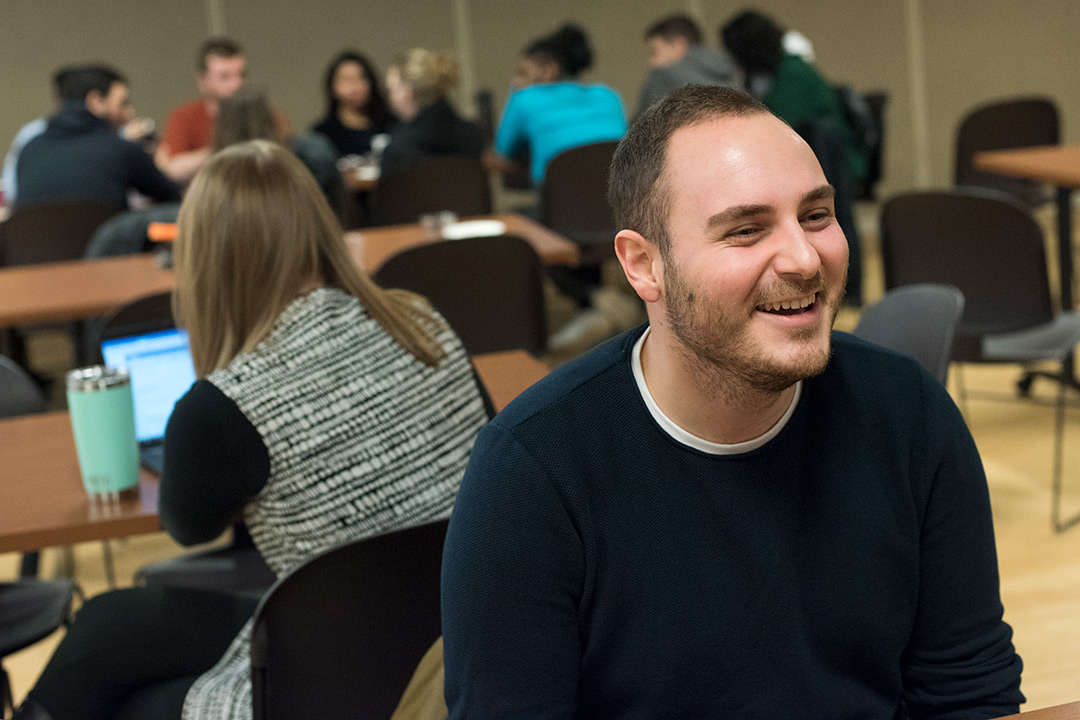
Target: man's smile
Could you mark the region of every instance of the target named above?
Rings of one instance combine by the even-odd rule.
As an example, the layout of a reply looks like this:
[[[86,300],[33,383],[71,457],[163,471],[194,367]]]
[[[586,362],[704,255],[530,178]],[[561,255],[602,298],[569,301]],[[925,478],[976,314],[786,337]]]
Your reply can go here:
[[[792,315],[801,314],[806,312],[813,308],[816,303],[818,293],[816,292],[806,296],[792,299],[788,299],[761,304],[756,306],[757,311],[785,315]]]

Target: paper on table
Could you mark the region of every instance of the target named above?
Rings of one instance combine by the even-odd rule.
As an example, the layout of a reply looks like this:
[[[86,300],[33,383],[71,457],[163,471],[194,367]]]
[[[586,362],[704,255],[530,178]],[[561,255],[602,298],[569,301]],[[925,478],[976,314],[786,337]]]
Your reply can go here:
[[[473,220],[449,224],[442,228],[442,236],[446,239],[461,239],[475,237],[485,237],[496,236],[505,234],[507,228],[504,222],[496,220]]]

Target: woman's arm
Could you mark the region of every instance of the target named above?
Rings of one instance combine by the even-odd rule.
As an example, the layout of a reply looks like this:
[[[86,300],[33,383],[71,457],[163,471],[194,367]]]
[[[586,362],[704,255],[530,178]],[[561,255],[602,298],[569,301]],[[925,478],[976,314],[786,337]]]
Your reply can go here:
[[[177,403],[166,429],[164,455],[164,470],[160,485],[159,511],[164,528],[181,544],[190,545],[213,540],[233,524],[241,510],[267,484],[270,466],[269,455],[261,436],[235,403],[210,382],[201,379]]]

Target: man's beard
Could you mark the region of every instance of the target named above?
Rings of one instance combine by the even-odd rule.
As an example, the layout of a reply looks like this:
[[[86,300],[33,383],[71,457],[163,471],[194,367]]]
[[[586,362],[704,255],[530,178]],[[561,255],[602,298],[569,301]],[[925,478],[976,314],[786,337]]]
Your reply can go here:
[[[775,395],[790,387],[798,381],[822,373],[828,362],[831,345],[827,343],[823,352],[802,352],[790,362],[780,362],[768,354],[768,347],[759,347],[750,333],[753,315],[734,318],[724,310],[708,304],[708,298],[698,296],[673,261],[665,258],[666,318],[672,332],[686,350],[685,357],[701,380],[725,394],[753,391]],[[802,297],[817,292],[816,303],[823,303],[819,310],[829,314],[829,328],[834,321],[842,296],[832,299],[832,290],[819,272],[814,278],[797,282],[783,281],[754,298],[754,307],[777,298]],[[821,331],[817,325],[791,329],[791,341],[808,343]]]

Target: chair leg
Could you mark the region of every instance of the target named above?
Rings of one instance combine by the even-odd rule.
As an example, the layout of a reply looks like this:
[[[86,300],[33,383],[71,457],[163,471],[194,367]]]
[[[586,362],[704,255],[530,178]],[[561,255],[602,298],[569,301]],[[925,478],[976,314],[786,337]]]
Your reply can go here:
[[[107,539],[102,542],[103,558],[106,582],[107,582],[107,587],[111,590],[116,588],[116,581],[114,559],[111,545]]]
[[[1059,534],[1080,522],[1080,512],[1067,519],[1063,520],[1061,516],[1061,509],[1063,489],[1064,439],[1065,409],[1065,383],[1058,383],[1057,401],[1055,411],[1055,442],[1052,485],[1051,512],[1053,529]]]
[[[14,714],[14,709],[13,698],[9,675],[5,669],[0,665],[0,697],[0,718],[7,718]]]

